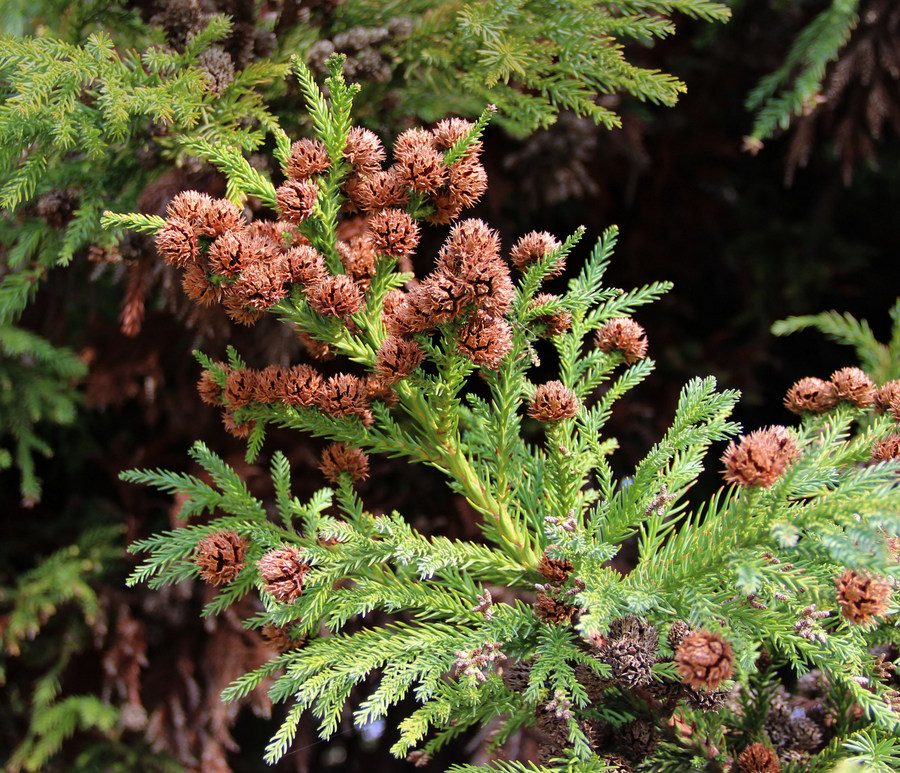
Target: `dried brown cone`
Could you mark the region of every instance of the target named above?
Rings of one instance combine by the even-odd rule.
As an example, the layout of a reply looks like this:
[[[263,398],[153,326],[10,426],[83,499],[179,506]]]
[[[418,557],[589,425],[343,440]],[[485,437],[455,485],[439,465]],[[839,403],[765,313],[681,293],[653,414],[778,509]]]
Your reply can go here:
[[[449,117],[438,122],[431,130],[432,140],[436,148],[445,151],[449,149],[468,132],[472,129],[474,124],[467,120],[456,117]],[[464,158],[475,156],[481,153],[483,149],[483,144],[479,139],[470,144]]]
[[[502,666],[502,679],[505,686],[510,690],[517,693],[523,693],[528,685],[532,664],[528,661],[520,661],[510,664],[506,664]]]
[[[213,199],[206,208],[200,210],[196,220],[193,224],[197,234],[212,238],[216,238],[229,231],[243,231],[247,226],[242,210],[230,201],[222,199]]]
[[[277,390],[277,399],[285,404],[306,407],[316,404],[322,385],[322,377],[312,366],[301,364],[282,371]]]
[[[449,167],[447,189],[451,202],[464,208],[469,208],[473,206],[482,198],[488,187],[488,180],[486,171],[481,163],[473,158],[463,157]]]
[[[611,637],[598,651],[597,658],[611,667],[610,678],[614,683],[627,687],[646,686],[652,681],[652,667],[656,660],[655,653],[649,649],[644,642],[625,637]]]
[[[510,261],[519,271],[523,272],[532,265],[542,259],[561,246],[560,242],[548,232],[533,231],[521,237],[515,244],[510,253]],[[547,277],[554,277],[560,275],[565,267],[564,259],[558,259]]]
[[[313,139],[303,138],[293,143],[288,161],[285,170],[287,177],[297,181],[305,181],[314,176],[325,173],[331,166],[326,147],[321,141]]]
[[[375,401],[379,401],[385,404],[388,408],[392,408],[399,404],[399,397],[393,389],[391,384],[387,383],[376,374],[369,374],[363,381],[367,399],[370,404]]]
[[[233,370],[228,374],[224,395],[225,400],[232,410],[247,406],[253,401],[257,390],[258,371],[244,368]]]
[[[574,606],[567,603],[561,599],[554,597],[543,592],[539,592],[536,599],[535,610],[538,616],[543,620],[553,625],[557,625],[563,623],[570,623],[572,616],[576,610]]]
[[[214,273],[229,277],[235,277],[254,263],[261,260],[271,259],[275,255],[276,245],[269,239],[263,236],[252,234],[248,231],[229,231],[216,239],[210,246],[208,256],[209,268]]]
[[[229,54],[221,48],[214,46],[201,53],[198,59],[198,63],[204,72],[203,78],[210,93],[217,97],[221,96],[225,90],[234,80],[235,71],[234,64]]]
[[[328,415],[334,416],[357,417],[366,425],[371,424],[373,419],[372,415],[368,408],[368,397],[364,382],[352,374],[338,374],[328,378],[324,383],[318,397],[317,405],[322,412]]]
[[[566,310],[546,313],[535,318],[535,321],[545,326],[548,335],[552,337],[560,334],[570,329],[572,321],[572,313]],[[547,293],[540,293],[535,296],[528,308],[536,308],[548,303],[554,302],[559,300],[559,296]]]
[[[761,743],[755,743],[746,747],[737,758],[737,773],[779,773],[781,769],[779,759],[774,751]]]
[[[200,397],[203,402],[210,405],[219,406],[223,405],[224,390],[219,385],[211,371],[204,370],[197,384],[197,390]]]
[[[409,191],[399,174],[399,170],[395,165],[387,170],[378,170],[363,178],[358,179],[353,190],[354,199],[360,209],[366,212],[376,212],[383,209],[403,207],[409,201]]]
[[[419,238],[419,227],[407,213],[398,209],[385,209],[372,215],[369,220],[368,225],[375,249],[379,252],[397,258],[410,257],[418,246]]]
[[[364,305],[364,299],[361,291],[349,276],[341,274],[336,276],[328,275],[317,284],[307,290],[307,300],[311,308],[324,316],[331,316],[345,319],[351,315],[360,311]]]
[[[777,480],[798,455],[797,445],[793,435],[786,427],[774,426],[764,429],[760,429],[740,438],[738,442],[732,440],[721,459],[725,466],[724,478],[727,482],[746,487],[759,486],[768,488]]]
[[[393,335],[388,335],[378,350],[375,372],[382,381],[387,384],[393,384],[409,376],[424,361],[425,353],[416,342]]]
[[[314,359],[323,361],[333,359],[337,356],[328,342],[318,340],[306,331],[298,328],[295,333],[298,340],[302,345],[305,351]]]
[[[677,648],[674,658],[680,678],[686,684],[695,688],[713,689],[721,682],[729,678],[732,673],[733,655],[731,645],[722,638],[720,634],[701,630],[688,635]]]
[[[267,624],[262,627],[261,634],[272,647],[278,652],[282,653],[302,647],[306,641],[303,637],[296,639],[290,635],[290,630],[288,626],[278,626],[271,624]]]
[[[336,442],[329,445],[323,450],[319,467],[326,479],[333,484],[339,484],[341,475],[345,473],[349,474],[351,481],[356,482],[367,479],[369,472],[369,464],[367,455],[360,449],[348,446],[343,443]]]
[[[882,615],[887,611],[891,595],[891,587],[886,581],[866,574],[861,574],[849,569],[835,580],[837,591],[837,598],[843,616],[853,624],[864,625],[870,622],[873,617]]]
[[[263,311],[283,299],[287,294],[286,286],[291,279],[286,258],[273,252],[270,255],[253,263],[243,270],[238,281],[229,286],[229,294],[233,306],[239,305],[249,307],[257,311]]]
[[[315,184],[309,181],[288,180],[276,190],[276,206],[284,219],[293,223],[300,223],[309,218],[313,211],[317,202],[318,190]]]
[[[870,377],[860,368],[852,367],[845,367],[831,374],[831,381],[835,388],[836,397],[840,400],[851,402],[860,407],[866,407],[873,404],[875,396],[875,387]]]
[[[246,539],[238,535],[233,531],[225,531],[210,534],[199,540],[195,548],[194,563],[201,578],[206,582],[213,585],[217,585],[229,583],[235,579],[244,565],[244,559],[248,543]]]
[[[375,273],[377,266],[377,252],[370,235],[366,233],[354,236],[347,240],[338,240],[337,248],[341,263],[347,275],[363,290],[368,290],[371,278]]]
[[[819,414],[834,408],[838,402],[837,392],[832,382],[812,377],[807,377],[801,379],[791,386],[784,399],[784,406],[790,411],[796,414],[811,413]]]
[[[303,561],[300,552],[292,546],[286,546],[279,549],[270,551],[262,556],[257,562],[259,574],[264,584],[264,589],[276,599],[283,603],[290,603],[302,595],[304,577],[310,571],[310,567]]]
[[[284,257],[287,272],[290,277],[289,281],[307,288],[314,286],[325,278],[328,274],[324,259],[319,252],[309,245],[298,245],[288,250]]]
[[[669,646],[674,652],[678,647],[691,632],[690,626],[684,620],[675,620],[670,626],[667,636],[667,642]]]
[[[464,290],[478,308],[491,315],[502,316],[510,312],[515,296],[515,289],[506,264],[499,258],[485,257],[463,262],[461,277],[464,283]]]
[[[261,404],[272,404],[280,401],[282,391],[281,384],[283,379],[284,369],[275,365],[269,365],[257,373],[253,399],[253,402]]]
[[[402,183],[415,191],[427,194],[433,194],[439,191],[447,179],[448,171],[443,162],[443,156],[434,146],[433,138],[430,133],[422,129],[415,128],[404,131],[397,139],[393,149],[398,176]]]
[[[528,409],[528,416],[539,421],[553,423],[572,418],[580,411],[580,402],[574,392],[559,381],[550,381],[537,387]]]
[[[184,268],[196,262],[200,256],[196,233],[192,225],[187,221],[180,218],[172,218],[156,233],[155,242],[158,253],[166,262],[178,268]]]
[[[380,140],[372,131],[359,127],[352,127],[349,132],[343,155],[346,161],[351,164],[356,174],[362,178],[381,170],[381,165],[386,156]]]
[[[646,357],[648,346],[646,332],[641,325],[628,318],[614,318],[607,321],[603,327],[598,330],[595,339],[595,345],[602,351],[608,353],[616,351],[621,353],[625,362],[630,365]]]
[[[874,397],[874,406],[876,411],[881,414],[885,413],[891,410],[892,404],[900,405],[900,380],[893,380],[886,383],[876,390]]]
[[[479,219],[470,218],[456,224],[450,231],[439,253],[437,268],[453,274],[462,272],[464,265],[473,261],[499,257],[500,249],[499,234]]]
[[[264,316],[264,312],[250,307],[245,304],[241,296],[236,294],[228,294],[221,300],[223,308],[230,319],[242,325],[251,326]]]
[[[574,568],[568,559],[561,559],[548,556],[545,552],[542,556],[537,569],[540,574],[553,585],[561,585],[565,583]]]
[[[642,720],[632,720],[619,727],[616,734],[619,748],[634,762],[639,762],[652,755],[657,751],[658,741],[656,730],[652,723]]]
[[[512,349],[512,331],[508,323],[479,310],[474,313],[467,324],[459,331],[458,350],[476,365],[496,370],[504,358]]]
[[[876,442],[871,452],[871,461],[876,462],[881,462],[900,458],[900,435],[893,433],[882,440]]]
[[[186,221],[192,225],[201,221],[204,212],[211,207],[213,201],[212,197],[205,193],[189,190],[175,195],[169,202],[166,208],[167,219],[180,219]]]

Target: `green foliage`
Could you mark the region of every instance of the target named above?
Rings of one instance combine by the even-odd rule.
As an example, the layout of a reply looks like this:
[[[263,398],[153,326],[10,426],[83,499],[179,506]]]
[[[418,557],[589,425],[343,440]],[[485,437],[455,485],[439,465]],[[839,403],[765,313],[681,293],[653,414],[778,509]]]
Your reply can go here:
[[[399,113],[415,113],[424,121],[434,121],[450,112],[474,117],[487,102],[499,108],[498,121],[512,133],[522,135],[554,123],[560,110],[571,110],[609,128],[620,125],[620,118],[597,98],[607,94],[624,93],[659,104],[672,105],[686,88],[682,82],[669,74],[635,65],[623,53],[626,40],[648,45],[675,32],[674,14],[681,14],[713,22],[726,22],[731,14],[726,4],[704,0],[652,0],[648,2],[589,2],[585,0],[497,0],[461,3],[456,0],[414,0],[410,2],[349,0],[338,7],[334,31],[381,26],[400,16],[413,22],[407,38],[393,43],[390,49],[398,61],[394,79],[401,83]]]
[[[12,324],[0,324],[0,444],[0,469],[15,465],[21,475],[20,492],[23,504],[35,504],[41,497],[41,484],[34,470],[34,454],[52,456],[52,447],[40,437],[40,423],[70,424],[74,419],[79,397],[75,390],[77,383],[86,373],[87,367],[74,353],[64,348],[53,346],[44,339]]]
[[[832,0],[831,5],[819,13],[797,36],[783,62],[775,71],[763,78],[747,98],[745,107],[756,115],[748,139],[760,142],[773,136],[778,129],[787,129],[793,118],[814,107],[816,98],[820,95],[826,66],[837,57],[838,53],[847,41],[858,20],[859,0]]]
[[[869,323],[865,320],[858,321],[848,313],[841,314],[835,311],[830,311],[815,315],[790,317],[772,324],[772,333],[781,336],[812,328],[818,330],[834,341],[853,347],[857,360],[878,385],[900,377],[900,300],[898,300],[888,312],[892,321],[892,331],[890,340],[887,344],[879,342],[875,337]]]
[[[652,362],[635,343],[605,343],[613,326],[669,288],[662,282],[625,292],[602,284],[617,233],[609,228],[564,293],[533,308],[536,293],[583,234],[579,232],[525,265],[506,302],[499,295],[506,269],[491,257],[486,225],[466,220],[440,251],[444,262],[457,250],[490,266],[494,320],[509,337],[502,357],[485,363],[465,347],[466,326],[485,309],[438,316],[420,329],[397,333],[400,316],[383,317],[385,291],[407,284],[392,255],[380,251],[361,306],[341,317],[313,303],[317,284],[297,281],[265,306],[368,374],[382,372],[388,330],[419,348],[426,362],[393,383],[394,400],[335,412],[320,385],[304,401],[280,398],[260,386],[242,399],[238,385],[253,374],[233,349],[226,367],[200,355],[229,422],[248,427],[250,457],[258,455],[268,422],[438,469],[479,515],[480,540],[467,541],[420,533],[397,513],[372,515],[353,489],[354,466],[335,467],[334,484],[303,504],[291,495],[289,464],[282,453],[272,454],[273,507],[260,500],[216,454],[199,442],[191,452],[209,479],[161,470],[130,470],[121,477],[179,495],[182,519],[207,518],[137,542],[132,549],[149,554],[130,579],[157,587],[197,575],[213,580],[229,559],[208,563],[208,537],[232,532],[245,551],[205,612],[214,615],[248,592],[258,592],[264,609],[245,622],[250,627],[274,626],[301,644],[232,683],[224,698],[236,701],[272,677],[271,699],[293,705],[266,749],[272,764],[288,752],[306,711],[316,720],[322,739],[334,735],[354,689],[367,684],[373,692],[352,708],[357,725],[369,725],[410,694],[419,705],[395,730],[394,755],[432,755],[468,728],[494,726],[502,739],[534,721],[557,734],[542,749],[558,761],[538,767],[513,762],[463,770],[605,770],[608,764],[588,724],[600,721],[615,735],[637,720],[650,724],[663,743],[644,754],[646,765],[662,772],[724,765],[765,732],[775,703],[775,670],[758,673],[760,653],[799,675],[820,668],[836,740],[818,754],[823,765],[856,753],[870,764],[889,764],[899,723],[886,684],[878,678],[871,646],[899,641],[894,624],[877,620],[896,608],[883,603],[862,626],[836,615],[835,577],[849,569],[887,589],[900,578],[890,541],[900,535],[896,461],[867,465],[873,443],[888,436],[896,421],[848,403],[773,435],[780,450],[758,446],[742,463],[733,447],[727,452],[730,486],[700,504],[690,499],[711,447],[741,431],[729,418],[739,394],[718,391],[714,378],[696,379],[685,385],[666,432],[632,471],[616,472],[610,457],[616,446],[605,427],[616,400],[652,372]],[[333,58],[327,100],[301,65],[297,69],[316,130],[334,165],[318,182],[318,209],[296,226],[333,271],[341,271],[335,234],[321,227],[343,204],[343,153],[351,96]],[[725,685],[744,708],[689,690],[678,680],[695,679],[677,642],[663,643],[660,633],[681,624],[730,645]],[[560,403],[575,407],[553,415],[540,412],[534,351],[550,342],[558,360]],[[608,636],[647,653],[642,682],[622,675],[622,662],[606,645]],[[234,191],[262,189],[221,151]],[[406,212],[421,221],[433,211],[425,196],[411,197]],[[867,345],[866,326],[839,318],[836,328]],[[474,153],[475,126],[442,163]],[[428,282],[450,282],[439,269],[403,298],[411,308]],[[547,333],[546,310],[568,313],[567,324]],[[623,562],[623,543],[634,535],[638,547],[630,566]],[[525,668],[527,676],[517,684],[500,676],[503,669]],[[480,235],[466,248],[455,241],[465,227]],[[212,277],[232,293],[245,280]],[[655,701],[653,690],[665,688],[675,697]],[[761,483],[741,475],[766,474]]]

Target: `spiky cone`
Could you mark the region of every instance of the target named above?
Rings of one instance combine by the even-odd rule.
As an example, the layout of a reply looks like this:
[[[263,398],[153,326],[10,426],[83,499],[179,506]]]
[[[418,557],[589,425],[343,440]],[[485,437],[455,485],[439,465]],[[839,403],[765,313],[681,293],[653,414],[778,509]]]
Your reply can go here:
[[[835,407],[839,401],[834,384],[828,381],[812,377],[807,377],[801,379],[791,386],[784,399],[784,405],[790,411],[796,414],[810,413],[815,414],[823,413]]]
[[[766,429],[757,430],[740,438],[739,443],[732,440],[721,459],[725,467],[724,476],[726,481],[744,487],[771,487],[798,455],[798,450],[793,434],[784,426],[774,426]]]
[[[573,565],[567,558],[559,559],[548,556],[546,552],[542,555],[538,568],[538,572],[547,580],[552,584],[558,586],[564,584],[573,570]]]
[[[870,377],[861,368],[847,367],[834,372],[830,379],[835,388],[835,392],[838,400],[850,402],[862,408],[872,405],[875,397],[875,386]]]
[[[376,375],[386,384],[392,384],[406,378],[418,368],[425,358],[425,353],[418,344],[414,341],[390,334],[385,339],[378,350],[375,371]]]
[[[460,330],[457,347],[459,352],[465,356],[476,365],[496,370],[505,356],[512,350],[513,345],[511,328],[505,320],[495,318],[479,310],[472,316],[467,324]]]
[[[848,569],[835,580],[837,597],[843,617],[852,623],[858,625],[868,624],[874,617],[883,615],[887,611],[891,595],[891,586],[882,579]]]
[[[541,422],[553,423],[572,418],[577,415],[580,409],[580,402],[574,392],[559,381],[550,381],[537,387],[528,409],[528,416]]]
[[[348,474],[352,482],[357,482],[367,479],[369,472],[369,463],[367,455],[360,449],[348,446],[344,443],[336,442],[331,444],[323,450],[319,467],[326,479],[333,484],[339,484],[342,474]]]
[[[293,223],[300,223],[309,218],[315,207],[319,190],[313,182],[305,181],[289,180],[276,190],[276,207],[284,219]]]
[[[781,766],[777,756],[773,750],[760,743],[753,743],[746,747],[737,758],[737,773],[779,773]]]
[[[887,382],[876,390],[874,398],[874,406],[876,411],[882,414],[891,410],[892,404],[900,406],[900,380],[893,380]]]
[[[224,531],[211,534],[201,539],[196,546],[194,556],[194,563],[201,578],[206,582],[213,585],[227,584],[234,580],[240,572],[244,565],[244,558],[248,542],[233,531]]]
[[[733,654],[731,646],[720,634],[701,630],[688,635],[676,649],[674,660],[683,683],[695,688],[713,689],[722,681],[728,679],[732,673]]]
[[[522,236],[515,244],[510,253],[510,261],[519,271],[524,272],[532,265],[545,258],[552,252],[558,249],[561,245],[557,239],[547,232],[541,231],[533,231]],[[565,261],[560,259],[553,266],[548,274],[548,278],[560,275],[565,267]]]
[[[609,320],[598,331],[595,337],[595,345],[604,353],[621,352],[625,363],[631,365],[646,357],[648,346],[646,332],[642,326],[628,318],[614,318]]]
[[[292,546],[286,546],[270,551],[256,562],[260,577],[263,581],[264,590],[282,603],[290,603],[302,595],[304,578],[311,568],[303,562],[300,552]]]

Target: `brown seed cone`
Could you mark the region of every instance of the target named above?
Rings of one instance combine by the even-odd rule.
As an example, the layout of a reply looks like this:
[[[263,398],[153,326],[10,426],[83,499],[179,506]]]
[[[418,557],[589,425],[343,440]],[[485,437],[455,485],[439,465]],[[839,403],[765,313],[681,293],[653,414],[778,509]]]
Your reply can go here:
[[[289,249],[285,256],[286,269],[292,283],[299,284],[306,288],[314,286],[325,278],[328,274],[324,259],[311,245],[299,245]]]
[[[853,624],[864,625],[870,622],[873,617],[883,615],[888,608],[891,595],[891,586],[882,579],[859,573],[849,569],[835,580],[837,591],[837,598],[843,616]]]
[[[797,456],[798,451],[793,434],[786,427],[774,426],[764,429],[760,429],[740,438],[738,444],[732,440],[721,459],[725,466],[724,477],[727,482],[746,487],[753,486],[770,487],[782,474]]]
[[[284,219],[293,223],[300,223],[306,220],[312,213],[317,202],[318,190],[314,183],[306,181],[289,180],[276,190],[276,206]]]
[[[235,419],[233,413],[233,408],[228,406],[223,409],[222,418],[224,427],[227,432],[236,438],[244,440],[249,437],[255,426],[255,421],[244,421],[240,422]]]
[[[537,569],[540,574],[553,585],[561,585],[566,582],[573,569],[571,562],[567,559],[561,559],[550,557],[545,552],[542,556]]]
[[[515,289],[506,264],[498,258],[486,257],[463,263],[461,276],[464,283],[466,295],[471,298],[477,307],[494,316],[503,316],[511,310],[515,294]]]
[[[598,330],[595,339],[595,345],[602,351],[608,353],[615,351],[621,352],[625,362],[630,365],[646,357],[648,346],[646,332],[641,325],[628,318],[614,318],[607,321],[603,327]]]
[[[255,263],[260,261],[271,260],[277,257],[277,245],[270,239],[264,236],[252,234],[248,229],[244,231],[230,231],[217,238],[210,247],[208,257],[210,270],[214,273],[229,277],[235,277]]]
[[[288,161],[285,170],[287,177],[297,181],[304,181],[316,175],[325,173],[331,166],[326,147],[323,143],[318,140],[303,138],[293,143]]]
[[[448,150],[472,128],[474,124],[467,120],[456,117],[450,117],[440,121],[431,129],[432,141],[439,150]],[[465,158],[477,155],[483,150],[483,144],[479,139],[470,145]]]
[[[379,401],[385,404],[388,408],[392,408],[399,404],[399,398],[393,389],[391,384],[387,383],[376,374],[369,374],[364,380],[364,387],[366,394],[367,400],[370,404],[375,401]]]
[[[242,325],[251,326],[264,316],[262,311],[246,306],[242,297],[238,294],[228,294],[222,300],[222,305],[229,318]]]
[[[224,391],[215,380],[211,372],[205,370],[198,381],[197,388],[198,393],[202,401],[207,404],[217,406],[221,406],[223,402]]]
[[[358,179],[353,191],[354,199],[360,209],[366,212],[375,212],[388,208],[401,208],[409,202],[409,191],[399,175],[399,169],[394,166],[386,170],[379,170],[365,177]]]
[[[216,238],[229,231],[242,231],[247,227],[247,223],[241,210],[230,201],[222,199],[215,199],[205,208],[200,211],[196,220],[193,224],[196,234]]]
[[[539,421],[553,423],[574,417],[580,411],[580,402],[574,392],[566,387],[559,381],[550,381],[537,387],[528,409],[528,416]]]
[[[613,683],[627,687],[645,686],[652,682],[652,667],[656,659],[655,650],[648,647],[644,641],[631,637],[623,637],[613,636],[611,631],[611,637],[598,649],[597,658],[611,667],[610,679]]]
[[[572,616],[576,610],[574,606],[566,603],[562,600],[549,595],[543,592],[539,592],[536,599],[535,610],[538,616],[543,620],[553,625],[564,623],[570,623]]]
[[[248,544],[247,540],[232,531],[225,531],[210,534],[197,542],[194,555],[194,563],[201,578],[206,582],[213,585],[227,584],[234,580],[244,566],[244,557]]]
[[[536,322],[545,326],[547,330],[547,334],[551,337],[558,335],[570,329],[572,321],[572,313],[566,310],[543,314],[535,318]],[[536,308],[548,303],[558,301],[560,296],[548,293],[540,293],[535,296],[528,308]]]
[[[277,388],[277,400],[287,404],[307,407],[315,404],[322,386],[322,377],[312,366],[301,364],[282,371]]]
[[[319,467],[326,479],[333,484],[339,484],[341,473],[349,473],[352,482],[364,480],[369,476],[369,464],[367,455],[360,449],[348,446],[343,443],[332,443],[323,450]]]
[[[346,161],[353,166],[355,173],[361,177],[373,174],[381,169],[381,165],[386,156],[380,140],[372,131],[359,127],[352,127],[349,132],[343,155]]]
[[[471,289],[461,278],[439,270],[433,273],[408,292],[407,301],[410,311],[409,323],[412,325],[423,324],[426,330],[462,317],[471,301]]]
[[[408,257],[412,255],[419,243],[419,227],[407,213],[398,209],[385,209],[374,214],[369,218],[368,225],[374,247],[379,252],[397,258]]]
[[[249,265],[241,274],[239,280],[230,286],[229,294],[233,299],[233,303],[242,305],[258,311],[264,311],[288,295],[285,286],[290,280],[287,262],[284,256],[272,254]]]
[[[272,624],[267,624],[262,627],[261,634],[274,649],[281,653],[301,647],[305,644],[306,640],[303,638],[296,639],[292,637],[288,626],[276,626]]]
[[[474,313],[467,324],[459,331],[458,350],[476,365],[496,370],[504,358],[512,349],[512,331],[508,323],[501,319],[495,318],[480,310]]]
[[[341,263],[347,275],[363,290],[368,290],[371,278],[375,273],[377,266],[377,254],[375,246],[369,234],[360,234],[345,241],[341,240],[336,244]]]
[[[839,400],[851,402],[860,407],[865,407],[873,404],[875,396],[875,387],[870,377],[860,368],[852,367],[847,367],[838,370],[831,375],[831,381],[835,388],[836,395]]]
[[[264,583],[264,589],[280,602],[290,603],[302,594],[304,576],[310,571],[310,567],[303,562],[300,552],[292,546],[286,546],[282,548],[270,551],[262,556],[257,562],[257,566],[260,576]]]
[[[297,329],[295,335],[302,345],[305,351],[314,359],[323,361],[332,359],[336,356],[329,343],[318,340],[304,330]]]
[[[469,208],[475,205],[482,197],[487,189],[488,183],[487,174],[482,164],[474,158],[464,157],[450,166],[448,176],[447,191],[450,202],[463,208]]]
[[[796,414],[809,413],[823,413],[835,407],[839,403],[835,387],[831,382],[812,377],[802,378],[790,387],[784,399],[784,406],[790,411]]]
[[[418,192],[429,194],[434,194],[441,188],[449,174],[443,163],[443,155],[434,147],[432,134],[418,128],[405,130],[397,139],[393,149],[399,179],[404,185]]]
[[[900,458],[900,435],[894,433],[889,435],[884,439],[876,442],[871,452],[871,460],[876,463],[879,462]]]
[[[348,374],[338,374],[328,378],[324,383],[318,397],[317,405],[323,413],[333,416],[354,416],[358,418],[366,425],[370,425],[373,419],[372,415],[368,408],[368,398],[364,383],[354,375]]]
[[[737,773],[779,773],[781,766],[776,753],[771,749],[761,743],[755,743],[746,747],[737,758]]]
[[[675,620],[670,626],[667,636],[667,642],[669,646],[673,651],[677,649],[684,640],[691,632],[690,626],[684,620]]]
[[[212,206],[213,201],[212,197],[205,193],[190,190],[179,193],[170,200],[166,208],[167,219],[183,219],[192,225],[200,221],[203,212]]]
[[[677,648],[674,659],[682,681],[692,687],[715,688],[722,681],[729,678],[732,673],[733,656],[731,646],[720,634],[701,630],[688,635]]]
[[[375,372],[382,381],[387,384],[393,384],[407,377],[421,364],[425,357],[425,353],[416,342],[393,335],[389,335],[383,342],[378,351]]]
[[[471,218],[460,222],[451,229],[439,253],[436,269],[452,274],[462,273],[464,263],[485,259],[499,258],[500,246],[499,233],[487,226],[481,219]]]
[[[269,365],[258,372],[254,389],[253,402],[261,404],[272,404],[280,401],[281,389],[281,385],[284,369],[274,365]]]
[[[331,316],[345,319],[363,308],[364,304],[363,294],[349,276],[341,274],[336,276],[329,275],[312,287],[307,290],[307,300],[310,307],[324,316]]]
[[[197,238],[193,227],[188,221],[178,218],[172,218],[156,233],[155,242],[158,253],[166,262],[178,268],[184,268],[196,262],[200,256]]]
[[[195,263],[187,266],[182,277],[182,288],[186,295],[201,306],[210,306],[225,302],[230,287],[228,283],[210,281],[208,274],[199,264]]]
[[[616,733],[619,749],[634,762],[639,762],[655,753],[658,747],[657,733],[653,724],[642,720],[632,720],[619,727]]]
[[[238,369],[231,371],[228,375],[224,392],[224,399],[233,411],[250,404],[255,399],[258,376],[258,371],[250,369]]]
[[[886,383],[876,390],[874,397],[874,406],[877,412],[882,414],[890,410],[892,404],[900,405],[900,380],[893,380]]]
[[[561,246],[560,242],[548,232],[533,231],[521,237],[515,244],[510,253],[510,261],[519,271],[524,272],[530,266]],[[565,268],[565,260],[559,259],[547,277],[559,276]]]
[[[527,689],[531,667],[531,663],[527,661],[518,661],[512,664],[506,664],[502,666],[502,679],[505,686],[510,690],[514,692],[520,693]]]

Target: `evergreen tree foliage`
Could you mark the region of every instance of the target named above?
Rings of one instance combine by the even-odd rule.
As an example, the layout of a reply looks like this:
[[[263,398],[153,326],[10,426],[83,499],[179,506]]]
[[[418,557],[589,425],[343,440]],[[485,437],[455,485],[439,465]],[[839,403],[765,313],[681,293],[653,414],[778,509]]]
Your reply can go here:
[[[164,222],[138,214],[106,214],[106,225],[154,230],[162,257],[196,276],[190,291],[199,302],[222,303],[233,318],[247,324],[272,313],[337,358],[339,373],[326,378],[309,366],[249,369],[233,348],[226,363],[200,355],[203,399],[222,408],[226,427],[247,441],[248,460],[262,455],[267,424],[334,440],[320,467],[331,483],[305,502],[292,495],[290,466],[281,451],[270,454],[273,501],[261,501],[222,458],[201,442],[191,452],[203,475],[148,469],[127,470],[121,478],[177,495],[182,526],[136,542],[131,548],[147,555],[129,581],[158,587],[198,576],[219,588],[204,614],[220,614],[251,593],[261,604],[244,622],[284,641],[283,654],[235,681],[223,697],[234,701],[271,679],[270,697],[291,706],[265,752],[271,764],[289,752],[304,712],[312,715],[324,740],[334,735],[348,707],[359,728],[374,723],[409,696],[418,705],[393,731],[395,755],[420,764],[468,731],[492,726],[494,751],[515,733],[537,726],[541,760],[456,766],[455,771],[600,771],[636,765],[655,771],[724,770],[749,753],[823,772],[838,762],[888,770],[896,759],[897,697],[889,676],[898,643],[892,588],[900,577],[896,453],[873,460],[872,448],[894,438],[900,407],[876,414],[870,391],[834,381],[827,410],[804,412],[800,425],[759,430],[732,442],[722,458],[727,486],[700,504],[687,496],[706,467],[710,448],[741,433],[729,417],[740,396],[703,377],[686,383],[665,433],[628,475],[617,474],[609,458],[618,444],[604,430],[617,399],[652,373],[644,332],[630,316],[670,288],[662,281],[628,291],[603,284],[618,233],[610,227],[561,296],[539,294],[543,282],[558,273],[582,231],[561,243],[548,234],[529,234],[508,253],[520,276],[514,284],[489,227],[468,219],[453,225],[432,273],[418,280],[396,267],[412,253],[424,224],[456,220],[450,173],[477,176],[479,137],[490,112],[474,124],[450,122],[397,138],[394,173],[384,170],[373,137],[351,131],[352,88],[342,79],[342,57],[330,59],[326,98],[303,63],[295,65],[320,147],[317,155],[277,134],[288,182],[276,189],[250,174],[241,155],[211,143],[198,148],[228,175],[233,198],[252,194],[273,200],[279,220],[254,226],[236,218],[227,204],[188,195],[171,205]],[[480,516],[479,540],[422,534],[399,513],[370,513],[353,484],[368,473],[366,454],[383,454],[436,468]],[[338,214],[349,205],[363,209],[370,251],[335,236]],[[558,364],[558,381],[534,383],[535,360],[549,346]],[[785,672],[815,691],[819,722],[802,708],[805,693],[788,693]],[[622,557],[625,540],[637,543],[633,562]],[[392,182],[367,198],[359,191],[386,181]],[[844,319],[844,332],[864,329]]]

